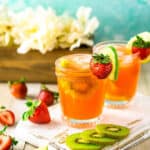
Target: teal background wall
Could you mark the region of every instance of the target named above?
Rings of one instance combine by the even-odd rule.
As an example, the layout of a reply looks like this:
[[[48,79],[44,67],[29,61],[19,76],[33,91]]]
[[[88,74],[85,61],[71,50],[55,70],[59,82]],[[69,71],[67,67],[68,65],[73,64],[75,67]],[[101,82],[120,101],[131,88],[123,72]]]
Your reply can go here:
[[[41,5],[46,8],[51,7],[56,10],[57,14],[61,14],[66,11],[70,13],[70,15],[75,15],[75,13],[80,6],[85,6],[90,7],[93,9],[92,14],[92,16],[97,16],[100,22],[100,26],[96,33],[95,34],[95,42],[100,41],[114,39],[123,39],[127,40],[132,36],[140,32],[149,31],[150,31],[150,0],[42,0],[7,0],[7,4],[8,4],[10,8],[16,10],[16,11],[21,10],[27,7],[31,7],[35,8],[40,5]],[[0,0],[1,3],[2,0]]]

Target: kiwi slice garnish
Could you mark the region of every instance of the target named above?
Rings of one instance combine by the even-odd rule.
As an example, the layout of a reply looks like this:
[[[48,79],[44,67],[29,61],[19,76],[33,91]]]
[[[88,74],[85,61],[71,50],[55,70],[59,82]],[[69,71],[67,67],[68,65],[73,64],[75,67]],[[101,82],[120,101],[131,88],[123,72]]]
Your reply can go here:
[[[81,138],[82,138],[90,142],[91,143],[95,144],[108,145],[114,144],[117,140],[112,138],[106,137],[101,134],[100,134],[94,129],[88,129],[90,130],[86,130],[81,133]]]
[[[96,131],[100,134],[101,134],[106,137],[114,138],[118,139],[122,139],[128,136],[130,132],[129,128],[119,125],[109,124],[100,124],[96,126]]]
[[[72,134],[68,136],[67,135],[66,141],[66,145],[72,150],[99,150],[103,148],[103,147],[102,145],[94,144],[90,142],[89,141],[82,138],[80,133],[76,133]]]

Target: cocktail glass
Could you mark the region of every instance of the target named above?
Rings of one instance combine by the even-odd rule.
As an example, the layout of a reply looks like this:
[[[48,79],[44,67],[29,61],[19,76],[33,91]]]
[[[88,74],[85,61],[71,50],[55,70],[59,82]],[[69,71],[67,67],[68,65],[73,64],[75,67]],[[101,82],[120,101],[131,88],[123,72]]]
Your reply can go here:
[[[104,98],[106,89],[106,85],[107,79],[100,80],[95,76],[91,73],[89,64],[90,64],[91,55],[89,54],[74,54],[72,55],[68,55],[58,58],[55,63],[56,68],[55,68],[60,96],[60,102],[64,120],[70,125],[74,127],[80,127],[78,128],[86,127],[90,127],[96,124],[98,121],[103,108],[104,102]]]
[[[107,88],[105,98],[105,105],[109,107],[117,108],[119,107],[123,107],[127,106],[130,101],[131,101],[136,92],[137,86],[138,84],[138,80],[140,72],[140,60],[137,55],[138,54],[131,54],[127,48],[126,47],[126,42],[122,41],[105,41],[107,42],[102,42],[97,44],[93,49],[94,54],[95,53],[98,53],[103,49],[106,47],[111,46],[113,46],[117,51],[119,63],[118,78],[116,81],[110,80],[108,80],[107,84]]]

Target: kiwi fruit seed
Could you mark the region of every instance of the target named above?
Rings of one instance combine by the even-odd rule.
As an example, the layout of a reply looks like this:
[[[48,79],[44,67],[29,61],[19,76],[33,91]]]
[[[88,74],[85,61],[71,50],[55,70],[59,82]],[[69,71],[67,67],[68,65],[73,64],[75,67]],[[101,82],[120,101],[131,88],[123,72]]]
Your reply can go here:
[[[106,137],[100,134],[94,129],[88,129],[90,130],[86,130],[81,133],[81,138],[82,138],[90,142],[91,143],[95,144],[108,145],[114,144],[117,140],[112,138]]]
[[[96,126],[96,131],[100,134],[104,135],[106,137],[114,138],[118,139],[122,139],[128,136],[130,132],[129,128],[119,125],[111,124],[100,124]]]
[[[66,141],[66,145],[72,150],[100,150],[104,147],[101,145],[91,143],[88,141],[84,139],[80,136],[82,134],[80,133],[75,133],[73,134],[72,134],[68,136],[67,135]]]

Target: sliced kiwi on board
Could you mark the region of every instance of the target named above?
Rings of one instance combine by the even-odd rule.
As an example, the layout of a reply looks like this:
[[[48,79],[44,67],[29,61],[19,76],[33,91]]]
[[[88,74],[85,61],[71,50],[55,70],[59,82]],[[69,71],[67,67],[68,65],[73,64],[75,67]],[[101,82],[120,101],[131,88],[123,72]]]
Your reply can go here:
[[[86,130],[81,133],[81,138],[82,138],[90,142],[91,143],[95,144],[108,145],[114,144],[117,140],[112,138],[106,137],[105,137],[101,134],[100,134],[94,129],[88,129],[90,130]]]
[[[96,131],[100,134],[104,135],[106,137],[114,138],[118,139],[122,139],[128,136],[130,132],[129,128],[119,125],[109,124],[100,124],[96,126]]]
[[[103,146],[98,144],[94,144],[90,142],[89,141],[84,139],[81,137],[81,133],[76,133],[69,135],[66,139],[66,145],[72,150],[100,150],[104,147]]]

